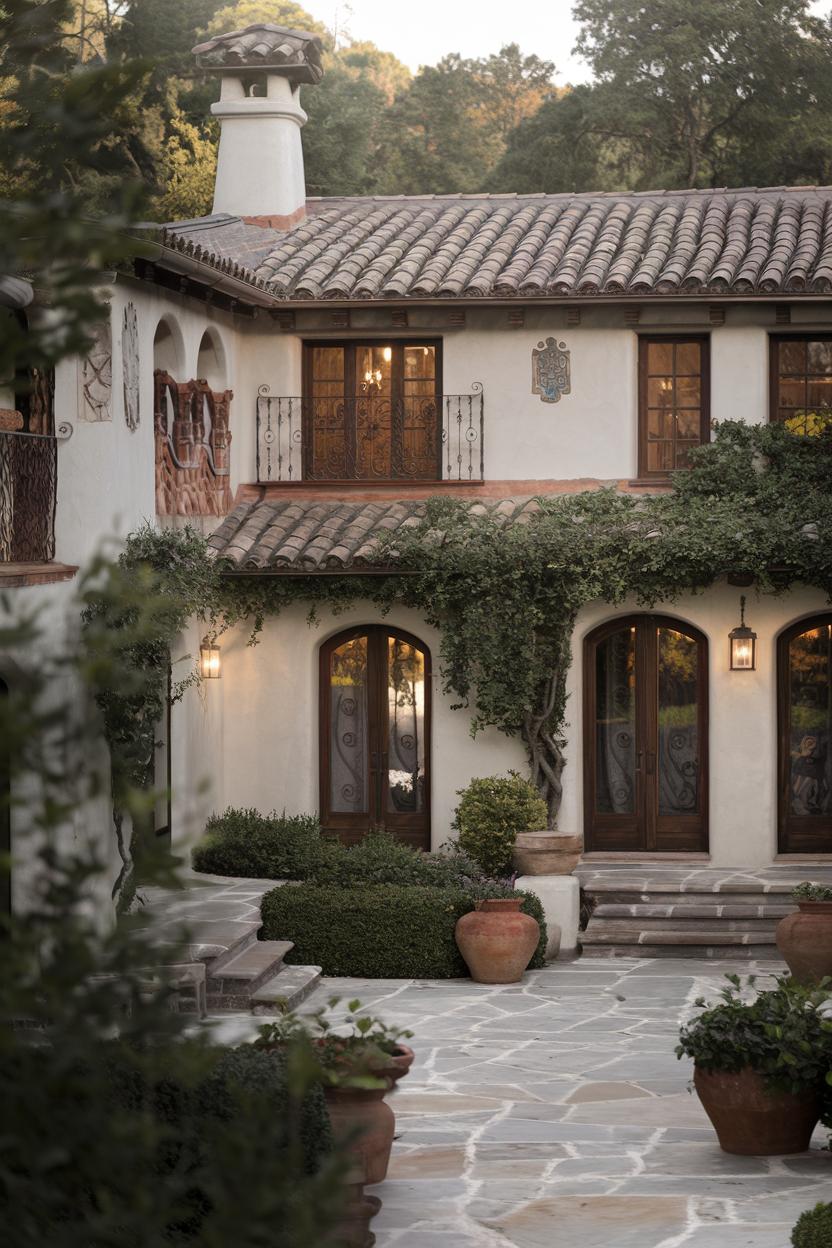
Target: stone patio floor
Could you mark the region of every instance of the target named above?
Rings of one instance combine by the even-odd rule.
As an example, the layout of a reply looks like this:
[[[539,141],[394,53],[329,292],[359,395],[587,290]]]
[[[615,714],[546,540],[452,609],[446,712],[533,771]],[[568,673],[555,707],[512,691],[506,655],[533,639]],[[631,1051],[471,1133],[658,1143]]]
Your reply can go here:
[[[319,1007],[332,994],[359,998],[372,1012],[413,1031],[417,1062],[390,1102],[397,1114],[397,1138],[387,1182],[372,1189],[384,1202],[373,1224],[378,1248],[708,1248],[789,1248],[791,1228],[801,1212],[821,1199],[832,1200],[832,1155],[824,1149],[827,1133],[819,1128],[808,1153],[782,1158],[735,1157],[722,1153],[698,1100],[686,1090],[691,1067],[674,1056],[679,1022],[699,995],[715,998],[725,972],[782,971],[781,964],[719,964],[671,959],[558,962],[526,976],[522,985],[489,987],[466,981],[396,981],[329,979],[304,1003],[303,1011]],[[217,1038],[233,1042],[253,1033],[257,1021],[241,1015],[216,1021]]]

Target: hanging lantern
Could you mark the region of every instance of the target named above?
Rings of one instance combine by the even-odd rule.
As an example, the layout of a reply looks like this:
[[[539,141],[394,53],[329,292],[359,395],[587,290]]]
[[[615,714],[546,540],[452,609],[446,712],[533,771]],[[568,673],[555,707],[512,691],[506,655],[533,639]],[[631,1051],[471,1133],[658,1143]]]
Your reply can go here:
[[[741,596],[741,618],[740,625],[732,630],[729,635],[730,647],[730,671],[750,671],[756,669],[756,648],[757,634],[751,629],[745,625],[744,614],[746,598]]]
[[[220,647],[206,636],[203,640],[200,647],[200,674],[203,679],[216,679],[221,677]]]

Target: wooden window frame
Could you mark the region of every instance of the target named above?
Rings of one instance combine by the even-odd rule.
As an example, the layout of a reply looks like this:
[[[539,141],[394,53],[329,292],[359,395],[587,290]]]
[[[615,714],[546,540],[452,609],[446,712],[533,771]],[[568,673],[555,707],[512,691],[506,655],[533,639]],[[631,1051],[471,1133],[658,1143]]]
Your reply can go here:
[[[798,619],[778,635],[777,642],[777,695],[778,789],[777,798],[778,820],[777,845],[779,854],[808,854],[830,853],[832,834],[824,835],[824,829],[818,826],[822,821],[816,817],[794,816],[790,810],[791,752],[790,729],[790,698],[791,688],[789,656],[790,644],[794,639],[815,628],[832,626],[832,611],[828,610]]]
[[[311,428],[312,374],[312,349],[329,347],[345,349],[344,397],[360,397],[357,385],[355,358],[357,349],[364,347],[375,348],[389,346],[394,350],[391,365],[391,402],[402,398],[404,393],[403,347],[433,347],[435,364],[435,395],[437,418],[441,434],[443,382],[443,339],[423,336],[386,336],[381,335],[353,338],[306,338],[302,340],[303,479],[313,480],[320,483],[322,479],[308,476],[308,465],[312,452]],[[365,487],[369,484],[395,484],[403,479],[398,477],[380,478],[362,478],[330,479],[338,483]],[[436,476],[417,479],[426,483],[442,480],[442,438],[437,436]]]
[[[814,341],[827,342],[832,342],[832,331],[822,331],[810,332],[803,331],[787,333],[769,333],[769,400],[768,419],[769,423],[782,423],[777,414],[780,408],[779,399],[779,386],[780,374],[778,357],[780,344],[788,341],[810,342]]]
[[[710,441],[711,378],[710,373],[710,335],[698,333],[681,334],[665,333],[638,334],[638,480],[646,482],[669,482],[672,471],[648,469],[648,378],[647,369],[649,344],[657,343],[698,343],[701,349],[700,392],[700,446]]]

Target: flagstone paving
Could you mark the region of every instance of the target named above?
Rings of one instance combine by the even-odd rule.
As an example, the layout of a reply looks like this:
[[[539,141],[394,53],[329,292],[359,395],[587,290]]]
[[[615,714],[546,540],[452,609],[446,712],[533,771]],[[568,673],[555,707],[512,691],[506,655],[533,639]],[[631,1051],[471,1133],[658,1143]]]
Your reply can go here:
[[[704,1248],[788,1248],[792,1226],[803,1210],[832,1195],[832,1155],[824,1149],[827,1133],[819,1129],[807,1154],[778,1158],[734,1157],[722,1152],[698,1100],[687,1091],[691,1068],[673,1055],[679,1024],[699,995],[714,998],[730,965],[678,960],[598,960],[556,964],[526,976],[522,986],[487,987],[464,981],[326,980],[302,1008],[313,1009],[333,993],[360,998],[374,1013],[414,1031],[415,1067],[391,1100],[397,1116],[397,1137],[387,1181],[373,1189],[384,1203],[373,1224],[378,1248]],[[781,965],[768,963],[740,970],[780,971]]]

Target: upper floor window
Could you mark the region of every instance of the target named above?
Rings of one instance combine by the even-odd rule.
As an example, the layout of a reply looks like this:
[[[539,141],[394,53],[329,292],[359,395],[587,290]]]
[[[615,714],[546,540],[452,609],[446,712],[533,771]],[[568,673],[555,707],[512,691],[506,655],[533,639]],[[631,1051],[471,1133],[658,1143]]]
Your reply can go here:
[[[771,336],[771,373],[770,418],[784,423],[794,432],[806,435],[816,434],[832,420],[832,334]]]
[[[639,337],[639,478],[660,480],[676,469],[685,467],[690,450],[709,439],[709,342],[707,337],[687,335],[675,337]]]
[[[436,342],[369,341],[345,343],[307,343],[305,350],[303,421],[304,478],[322,480],[436,480],[442,477],[442,434],[440,414],[440,344]]]

